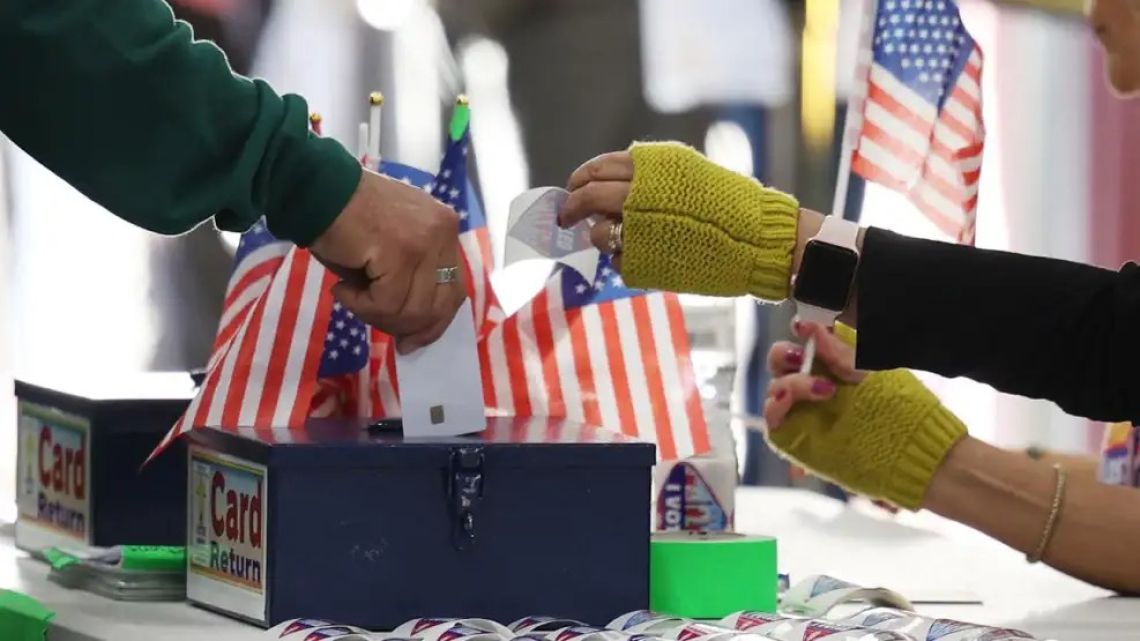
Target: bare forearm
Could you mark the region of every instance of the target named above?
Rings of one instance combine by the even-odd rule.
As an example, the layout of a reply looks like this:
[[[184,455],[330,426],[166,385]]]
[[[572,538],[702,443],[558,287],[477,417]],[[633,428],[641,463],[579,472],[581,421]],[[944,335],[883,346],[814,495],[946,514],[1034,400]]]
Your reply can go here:
[[[1050,465],[1057,464],[1064,466],[1069,478],[1079,478],[1097,480],[1099,467],[1099,460],[1095,457],[1086,455],[1055,452],[1042,452],[1039,460]]]
[[[1050,510],[1056,486],[1056,473],[1050,464],[991,446],[968,436],[952,450],[932,481],[925,498],[925,507],[941,515],[975,528],[1022,552],[1031,553],[1038,545]],[[1135,536],[1140,530],[1140,491],[1102,484],[1082,474],[1069,476],[1053,535],[1043,557],[1046,563],[1072,576],[1106,588],[1126,593],[1140,593],[1140,546],[1135,545]]]

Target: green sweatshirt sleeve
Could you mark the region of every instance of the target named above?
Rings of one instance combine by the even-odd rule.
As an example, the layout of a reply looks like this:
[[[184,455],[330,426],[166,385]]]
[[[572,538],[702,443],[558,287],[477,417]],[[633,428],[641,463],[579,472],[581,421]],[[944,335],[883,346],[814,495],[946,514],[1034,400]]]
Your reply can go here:
[[[0,130],[28,154],[109,211],[138,226],[163,234],[182,234],[211,218],[219,229],[242,232],[264,214],[274,235],[306,247],[328,227],[350,199],[362,173],[359,164],[338,142],[310,134],[306,102],[299,96],[277,94],[267,83],[233,74],[223,53],[212,43],[194,40],[188,24],[175,20],[169,6],[160,0],[3,0],[0,4],[0,92]]]

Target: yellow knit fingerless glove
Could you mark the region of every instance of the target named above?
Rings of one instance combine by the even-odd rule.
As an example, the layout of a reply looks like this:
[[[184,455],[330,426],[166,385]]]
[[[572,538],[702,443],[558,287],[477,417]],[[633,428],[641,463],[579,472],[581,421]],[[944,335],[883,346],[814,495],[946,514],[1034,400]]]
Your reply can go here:
[[[630,149],[635,169],[630,191],[624,205],[622,265],[623,278],[630,287],[717,296],[750,295],[775,303],[787,299],[799,210],[798,202],[791,196],[766,187],[754,179],[720,167],[691,148],[678,143],[636,143]]]
[[[768,432],[768,441],[778,452],[814,473],[856,493],[875,499],[884,499],[900,507],[916,510],[921,507],[926,490],[935,472],[949,451],[967,432],[963,424],[908,370],[873,372],[857,385],[839,384],[835,396],[824,402],[803,402],[796,405],[780,427]]]

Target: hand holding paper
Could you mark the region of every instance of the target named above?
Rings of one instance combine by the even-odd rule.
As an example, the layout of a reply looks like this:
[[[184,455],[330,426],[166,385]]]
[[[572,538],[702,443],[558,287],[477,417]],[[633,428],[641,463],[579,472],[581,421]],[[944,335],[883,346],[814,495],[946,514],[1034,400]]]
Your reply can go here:
[[[312,245],[312,255],[342,280],[333,289],[334,296],[360,319],[386,333],[399,337],[401,349],[410,349],[434,341],[451,320],[464,295],[463,282],[442,288],[435,283],[435,269],[458,265],[457,215],[453,210],[422,190],[365,170],[353,196],[344,210]]]

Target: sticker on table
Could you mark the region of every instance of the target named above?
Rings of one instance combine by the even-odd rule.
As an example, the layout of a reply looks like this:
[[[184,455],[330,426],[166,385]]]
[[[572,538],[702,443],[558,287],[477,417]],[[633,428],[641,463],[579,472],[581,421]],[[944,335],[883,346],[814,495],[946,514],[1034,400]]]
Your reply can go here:
[[[90,466],[91,456],[89,424],[85,419],[47,407],[20,401],[18,410],[17,447],[17,492],[18,516],[15,541],[19,547],[31,550],[40,550],[52,547],[79,552],[85,551],[90,539],[92,513],[91,508]]]
[[[336,625],[335,623],[321,619],[309,618],[299,618],[285,621],[267,630],[266,635],[275,638],[284,638],[298,633],[304,631],[322,627],[327,627]]]
[[[663,634],[688,624],[688,620],[683,618],[660,614],[647,610],[639,610],[624,614],[613,620],[607,627],[611,629],[631,633],[642,633]]]
[[[259,621],[265,617],[267,495],[269,491],[267,473],[264,466],[193,446],[188,467],[189,533],[187,595],[190,599]]]
[[[815,618],[823,617],[834,607],[842,603],[865,602],[873,605],[913,610],[912,604],[896,592],[883,588],[867,588],[827,576],[816,575],[808,577],[794,585],[783,595],[780,610],[793,615]]]
[[[538,632],[549,632],[568,627],[579,626],[586,625],[583,622],[571,619],[567,619],[548,616],[533,616],[520,619],[507,626],[512,632],[521,636],[531,633]]]

